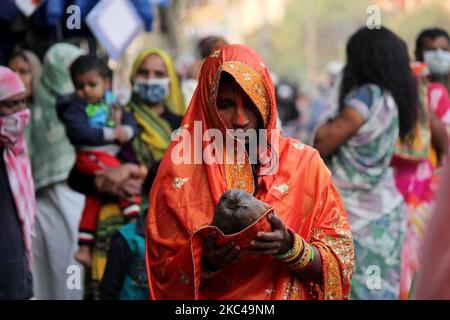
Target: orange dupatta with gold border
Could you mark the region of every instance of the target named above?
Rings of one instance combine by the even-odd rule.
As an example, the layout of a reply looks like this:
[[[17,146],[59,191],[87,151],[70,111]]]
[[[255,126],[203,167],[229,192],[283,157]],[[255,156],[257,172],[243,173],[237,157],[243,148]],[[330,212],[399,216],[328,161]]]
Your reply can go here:
[[[216,98],[221,72],[228,72],[244,90],[258,108],[268,133],[268,141],[274,138],[278,139],[278,150],[271,151],[270,162],[277,161],[278,169],[277,173],[258,176],[257,189],[254,194],[253,173],[247,157],[245,165],[212,163],[186,164],[175,164],[171,157],[180,142],[173,141],[162,160],[150,194],[148,217],[146,256],[151,299],[348,299],[353,268],[354,248],[347,217],[343,205],[331,180],[331,174],[324,164],[317,151],[293,139],[283,138],[275,128],[276,118],[276,105],[273,84],[268,70],[256,52],[242,45],[229,45],[215,51],[206,59],[201,72],[198,86],[177,135],[192,142],[191,159],[195,148],[195,122],[200,120],[203,132],[212,128],[225,130],[216,108]],[[245,255],[238,261],[225,267],[212,278],[203,281],[200,276],[202,269],[201,261],[203,238],[201,231],[212,222],[214,209],[221,195],[229,188],[240,188],[253,193],[255,197],[270,204],[283,222],[303,237],[307,242],[318,247],[321,255],[323,276],[322,284],[309,283],[301,279],[301,275],[291,271],[273,257]],[[210,145],[200,137],[202,152]]]

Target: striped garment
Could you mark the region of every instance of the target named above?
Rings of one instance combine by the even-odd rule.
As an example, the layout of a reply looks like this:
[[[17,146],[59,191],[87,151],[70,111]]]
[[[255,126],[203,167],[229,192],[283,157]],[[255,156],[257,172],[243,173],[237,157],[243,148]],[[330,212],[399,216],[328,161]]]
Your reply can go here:
[[[15,201],[16,207],[22,227],[25,247],[27,251],[29,263],[30,267],[33,259],[32,254],[31,237],[33,232],[34,220],[36,213],[36,206],[34,186],[29,158],[26,143],[23,135],[21,135],[18,141],[14,144],[10,146],[5,146],[4,157],[11,190]]]

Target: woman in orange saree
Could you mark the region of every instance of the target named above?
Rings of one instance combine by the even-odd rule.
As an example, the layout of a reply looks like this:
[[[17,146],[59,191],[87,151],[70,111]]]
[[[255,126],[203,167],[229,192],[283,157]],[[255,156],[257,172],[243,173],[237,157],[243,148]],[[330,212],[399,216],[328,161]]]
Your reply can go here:
[[[183,121],[162,161],[150,194],[147,235],[147,266],[151,299],[348,299],[353,268],[354,248],[346,214],[329,172],[317,151],[292,138],[284,138],[276,128],[276,105],[273,84],[268,70],[260,56],[253,50],[241,45],[229,45],[213,52],[206,60],[202,68],[198,86]],[[251,242],[249,250],[242,250],[233,243],[212,248],[213,235],[205,238],[205,231],[213,220],[215,206],[223,193],[229,189],[242,189],[274,207],[275,215],[268,215],[273,232],[259,232],[255,240],[250,232],[259,231],[259,221],[233,237],[239,244],[248,237]],[[247,152],[243,162],[219,160],[236,160],[235,150],[228,145],[222,149],[216,147],[209,158],[212,136],[217,139],[230,128],[246,130],[255,122],[254,128],[267,129],[265,137],[271,143],[263,143],[261,137],[258,141],[258,150],[265,150],[266,158],[253,164]],[[293,271],[274,256],[289,249],[291,241],[299,236],[305,241],[303,248],[313,248],[312,262],[302,271]],[[217,129],[215,133],[198,137],[198,130]],[[225,79],[230,79],[236,86],[232,91],[225,88]],[[183,148],[183,161],[179,161],[180,142],[193,148]],[[222,252],[221,259],[213,260],[214,253]],[[204,266],[214,261],[214,272]],[[199,150],[201,159],[195,159]],[[250,113],[247,108],[255,108]]]

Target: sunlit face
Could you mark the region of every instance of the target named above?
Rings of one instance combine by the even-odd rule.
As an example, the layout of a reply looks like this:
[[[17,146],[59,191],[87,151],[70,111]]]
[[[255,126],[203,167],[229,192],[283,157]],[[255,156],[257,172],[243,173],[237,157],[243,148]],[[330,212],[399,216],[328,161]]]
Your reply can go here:
[[[441,49],[445,51],[449,51],[450,50],[450,46],[449,42],[446,37],[442,36],[439,36],[434,39],[428,38],[427,37],[424,41],[424,51]]]
[[[420,61],[424,61],[424,59],[423,55],[425,51],[431,51],[440,49],[444,51],[450,51],[450,44],[446,37],[444,36],[439,36],[433,39],[431,38],[425,38],[423,42],[423,50],[416,53],[417,55],[417,59]]]
[[[168,72],[167,67],[164,61],[160,56],[155,54],[151,54],[144,59],[140,65],[136,73],[135,80],[142,80],[157,79],[168,78]]]
[[[98,71],[92,70],[82,74],[76,75],[74,81],[75,90],[75,94],[82,100],[87,103],[96,103],[102,99],[106,90],[110,89],[110,80],[101,76]]]
[[[20,93],[0,102],[0,116],[8,116],[20,111],[21,111],[27,107],[27,97],[26,93]]]
[[[21,56],[15,56],[9,61],[8,66],[19,75],[21,79],[25,86],[26,92],[26,96],[29,97],[32,95],[32,80],[31,65]]]
[[[216,104],[218,113],[227,129],[235,129],[233,130],[241,129],[245,132],[250,129],[258,130],[261,126],[262,120],[257,108],[255,105],[245,92],[233,78],[227,74],[223,74],[219,85]]]

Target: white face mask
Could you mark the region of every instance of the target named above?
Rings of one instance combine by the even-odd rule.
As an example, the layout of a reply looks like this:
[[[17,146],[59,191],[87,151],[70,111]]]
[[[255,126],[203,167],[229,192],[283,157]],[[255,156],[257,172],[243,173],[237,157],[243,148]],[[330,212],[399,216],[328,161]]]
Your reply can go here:
[[[31,117],[31,111],[27,108],[15,113],[8,116],[0,116],[0,137],[7,142],[5,144],[15,144],[22,136],[26,126],[29,124]]]
[[[140,100],[155,104],[155,103],[159,103],[165,100],[169,94],[170,88],[169,90],[170,78],[164,78],[160,79],[136,80],[134,85],[133,90],[138,96]]]
[[[450,73],[450,52],[440,49],[435,50],[424,51],[424,60],[428,67],[432,75],[439,76],[444,76]]]

